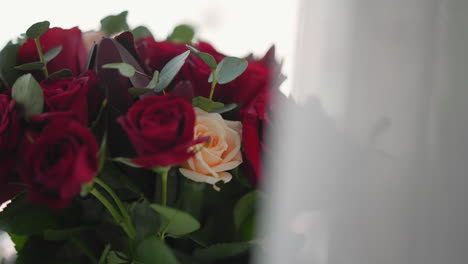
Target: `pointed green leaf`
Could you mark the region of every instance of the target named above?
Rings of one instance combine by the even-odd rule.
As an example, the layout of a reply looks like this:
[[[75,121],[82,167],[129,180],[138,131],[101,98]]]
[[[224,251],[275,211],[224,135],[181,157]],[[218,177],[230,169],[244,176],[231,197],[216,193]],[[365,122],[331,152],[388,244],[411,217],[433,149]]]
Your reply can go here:
[[[43,92],[41,87],[31,74],[26,74],[17,79],[12,88],[12,96],[16,101],[23,109],[26,116],[42,113],[44,104]]]
[[[143,26],[139,26],[135,28],[132,31],[133,37],[134,35],[134,40],[136,41],[142,38],[147,37],[151,37],[153,36],[151,32],[147,27]]]
[[[28,71],[41,70],[44,68],[45,64],[42,62],[30,62],[32,63],[28,63],[20,65],[13,67],[17,70]]]
[[[248,64],[247,60],[239,58],[233,57],[225,57],[219,64],[216,69],[216,78],[219,84],[224,84],[230,82],[235,79],[243,73],[246,69],[248,65]]]
[[[193,232],[199,229],[200,225],[198,221],[192,216],[182,211],[173,208],[165,207],[161,205],[157,204],[151,204],[151,208],[161,215],[163,216],[162,230],[169,234],[176,236],[182,236]]]
[[[68,69],[63,69],[58,71],[57,71],[53,73],[48,76],[49,79],[66,78],[72,77],[72,72]]]
[[[201,52],[192,46],[188,45],[186,45],[187,48],[198,57],[213,70],[217,69],[217,65],[216,61],[213,56],[207,53]]]
[[[153,73],[153,77],[152,79],[148,84],[146,87],[147,88],[152,89],[156,88],[156,86],[159,80],[159,73],[160,72],[156,71]]]
[[[169,247],[159,238],[155,236],[151,236],[146,239],[140,243],[137,247],[135,254],[135,260],[142,263],[147,264],[177,264],[178,262],[176,258]]]
[[[47,62],[51,61],[53,59],[57,56],[59,55],[62,50],[62,46],[59,46],[52,48],[45,53],[44,56],[44,61]]]
[[[48,21],[42,21],[44,22],[39,22],[32,25],[26,32],[26,36],[29,38],[33,39],[38,38],[48,30],[50,26],[50,22]]]
[[[216,109],[220,109],[224,107],[224,104],[219,102],[215,102],[207,98],[200,96],[199,96],[192,99],[192,105],[195,107],[197,107],[207,112],[211,112],[215,110]]]
[[[129,27],[127,23],[127,19],[128,11],[124,11],[119,14],[115,15],[111,15],[104,18],[100,21],[101,23],[101,30],[104,31],[107,35],[111,35],[120,32],[129,30]]]
[[[187,51],[175,57],[165,65],[159,74],[159,79],[158,83],[155,88],[155,92],[160,92],[168,86],[173,79],[177,74],[184,64],[186,60],[190,53],[191,52]]]
[[[102,68],[111,69],[118,69],[121,75],[125,76],[126,77],[131,77],[135,74],[136,70],[135,69],[132,65],[125,63],[109,63],[111,64],[106,64],[102,66]]]
[[[191,43],[195,34],[195,31],[193,27],[189,25],[183,24],[174,28],[173,32],[168,36],[167,40],[173,42],[182,44],[187,43]]]
[[[108,243],[105,247],[105,248],[102,253],[100,258],[99,259],[98,264],[106,264],[106,261],[107,257],[109,254],[111,247],[110,243],[109,245]]]
[[[129,258],[124,253],[117,251],[110,251],[107,256],[107,264],[128,264],[129,262]]]

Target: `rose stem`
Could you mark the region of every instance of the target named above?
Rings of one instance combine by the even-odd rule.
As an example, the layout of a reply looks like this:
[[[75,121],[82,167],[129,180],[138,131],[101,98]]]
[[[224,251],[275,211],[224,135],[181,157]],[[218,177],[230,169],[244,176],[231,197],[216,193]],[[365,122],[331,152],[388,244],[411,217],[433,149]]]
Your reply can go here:
[[[44,76],[45,74],[45,79],[49,78],[48,77],[47,62],[45,61],[43,53],[39,39],[40,38],[36,38],[34,39],[38,53],[40,60],[40,61],[44,63],[43,70]]]
[[[212,100],[214,93],[217,82],[216,78],[216,74],[215,71],[212,71],[213,78],[210,92],[209,99]]]
[[[122,221],[122,217],[108,200],[95,188],[94,188],[89,192],[93,195],[105,206],[111,215],[114,219],[124,230],[130,238],[132,238],[131,231],[128,230],[126,223]]]
[[[167,167],[159,167],[153,168],[153,171],[161,175],[161,204],[164,206],[168,205],[167,204],[167,190],[168,172],[170,171],[171,167],[169,166]],[[155,190],[156,192],[156,187]]]
[[[112,189],[100,179],[95,177],[94,182],[101,186],[104,190],[106,190],[113,199],[117,205],[124,219],[123,219],[126,223],[129,231],[131,232],[131,237],[129,238],[134,239],[136,236],[136,232],[133,227],[131,219],[125,207],[122,202]]]

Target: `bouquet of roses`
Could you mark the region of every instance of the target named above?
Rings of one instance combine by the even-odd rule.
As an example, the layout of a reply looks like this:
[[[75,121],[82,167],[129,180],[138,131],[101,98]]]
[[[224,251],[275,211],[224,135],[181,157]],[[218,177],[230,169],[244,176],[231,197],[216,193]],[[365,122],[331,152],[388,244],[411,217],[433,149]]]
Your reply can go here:
[[[243,58],[225,56],[204,41],[194,42],[194,28],[181,24],[163,41],[157,41],[143,25],[131,30],[126,22],[127,12],[102,19],[100,31],[83,33],[78,29],[51,28],[48,21],[36,23],[14,42],[9,42],[0,53],[0,202],[11,201],[0,214],[0,229],[9,233],[18,252],[17,263],[246,263],[254,240],[255,206],[260,195],[256,188],[261,179],[261,160],[266,150],[263,141],[265,128],[269,125],[270,97],[284,78],[280,72],[281,64],[276,62],[273,47],[260,59],[250,56]]]

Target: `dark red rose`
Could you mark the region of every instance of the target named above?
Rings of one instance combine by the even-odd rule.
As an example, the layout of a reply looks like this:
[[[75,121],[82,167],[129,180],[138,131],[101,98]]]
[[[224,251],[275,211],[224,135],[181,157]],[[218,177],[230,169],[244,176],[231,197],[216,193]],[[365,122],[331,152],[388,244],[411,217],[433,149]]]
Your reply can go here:
[[[19,184],[14,182],[18,182],[15,171],[16,165],[16,154],[19,141],[22,136],[22,131],[20,128],[18,116],[15,107],[16,103],[6,95],[0,95],[0,204],[10,199],[22,189]]]
[[[123,127],[136,151],[139,156],[131,160],[136,164],[148,168],[173,165],[183,162],[194,154],[188,149],[193,145],[200,142],[194,141],[194,134],[195,114],[192,105],[187,102],[182,98],[171,95],[155,96],[147,97],[139,101],[132,106],[124,117],[120,117],[118,121]]]
[[[45,103],[49,112],[69,112],[73,115],[84,125],[88,125],[88,92],[91,87],[95,86],[97,82],[95,74],[91,71],[87,71],[79,77],[73,78],[50,79],[42,81],[40,84],[43,90]]]
[[[62,50],[59,55],[47,63],[47,68],[50,74],[66,68],[73,72],[73,76],[78,76],[83,69],[86,59],[87,53],[83,43],[81,31],[76,27],[67,30],[60,28],[51,28],[40,37],[41,46],[44,54],[52,48],[59,46],[62,46]],[[39,61],[36,45],[33,39],[28,39],[22,46],[19,51],[17,57],[18,64],[22,64],[32,62]]]
[[[31,202],[36,203],[45,204],[52,208],[62,208],[68,205],[72,198],[80,192],[82,184],[92,181],[98,169],[98,145],[92,133],[84,126],[79,122],[71,118],[66,118],[65,113],[51,114],[32,116],[30,117],[33,129],[27,132],[28,141],[25,148],[23,169],[21,172],[22,179],[28,185],[28,197]]]

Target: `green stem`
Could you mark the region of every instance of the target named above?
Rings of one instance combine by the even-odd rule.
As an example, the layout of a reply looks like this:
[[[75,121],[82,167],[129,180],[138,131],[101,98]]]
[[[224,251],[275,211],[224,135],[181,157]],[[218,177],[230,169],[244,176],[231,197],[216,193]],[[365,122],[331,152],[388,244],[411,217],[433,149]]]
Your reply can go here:
[[[131,239],[134,239],[132,233],[127,226],[126,222],[123,221],[122,217],[117,211],[111,203],[95,188],[94,188],[89,192],[93,195],[104,205],[114,219],[124,230]]]
[[[78,248],[90,259],[93,264],[97,264],[98,262],[97,258],[96,258],[92,252],[81,240],[76,237],[71,237],[71,240],[76,246]]]
[[[168,172],[170,171],[171,167],[169,166],[167,167],[162,167],[154,168],[153,171],[161,175],[161,204],[164,206],[168,205],[167,204],[167,190]]]
[[[47,62],[45,61],[44,56],[39,39],[40,38],[35,38],[34,40],[35,42],[39,57],[40,61],[44,63],[43,72],[46,80],[48,77]]]
[[[210,92],[209,97],[210,100],[212,100],[214,93],[217,82],[216,78],[216,74],[215,71],[212,71],[213,78]]]
[[[108,192],[117,205],[117,206],[120,211],[127,226],[127,227],[131,234],[131,238],[134,239],[136,236],[136,232],[133,227],[131,219],[123,203],[112,189],[100,179],[95,177],[94,182],[101,186],[104,190]]]

